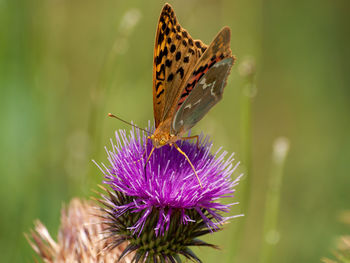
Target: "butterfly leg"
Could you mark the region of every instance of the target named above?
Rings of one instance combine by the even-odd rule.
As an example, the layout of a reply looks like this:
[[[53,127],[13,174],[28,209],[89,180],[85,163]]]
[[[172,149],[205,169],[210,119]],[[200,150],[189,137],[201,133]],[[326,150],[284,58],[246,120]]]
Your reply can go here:
[[[181,150],[176,143],[173,143],[174,147],[186,158],[193,170],[198,181],[201,188],[203,189],[201,182],[195,169],[189,158],[186,153]]]
[[[198,149],[199,151],[199,135],[194,135],[196,136],[185,137],[181,137],[182,140],[185,140],[196,139],[197,150]]]
[[[151,155],[152,155],[154,150],[155,150],[156,147],[154,146],[151,151],[148,157],[144,166],[145,177],[146,179],[146,170],[147,164],[150,159]]]

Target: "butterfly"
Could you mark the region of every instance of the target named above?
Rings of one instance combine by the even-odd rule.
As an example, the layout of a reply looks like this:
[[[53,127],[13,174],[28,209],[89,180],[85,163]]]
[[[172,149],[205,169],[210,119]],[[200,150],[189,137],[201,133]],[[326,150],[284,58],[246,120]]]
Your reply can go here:
[[[146,138],[151,140],[153,145],[152,149],[147,159],[146,165],[149,160],[154,150],[165,145],[174,146],[187,160],[192,168],[197,179],[202,188],[202,185],[197,173],[187,154],[180,149],[176,142],[180,140],[196,139],[198,148],[198,136],[183,137],[184,134],[203,118],[206,113],[217,103],[221,100],[228,75],[235,60],[230,48],[230,29],[226,26],[219,32],[209,46],[205,45],[201,40],[193,40],[190,35],[178,22],[173,9],[169,4],[165,4],[161,12],[157,28],[154,51],[153,74],[153,104],[155,124],[155,132]]]

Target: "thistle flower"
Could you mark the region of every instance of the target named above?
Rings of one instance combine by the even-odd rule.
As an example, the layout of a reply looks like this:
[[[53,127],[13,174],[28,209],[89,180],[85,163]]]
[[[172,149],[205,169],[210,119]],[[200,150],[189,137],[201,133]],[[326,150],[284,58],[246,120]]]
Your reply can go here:
[[[104,206],[110,239],[112,242],[108,244],[108,248],[112,248],[127,241],[128,245],[122,254],[121,258],[135,250],[133,261],[138,262],[181,262],[180,255],[197,262],[202,262],[188,247],[193,246],[214,246],[198,239],[202,235],[220,230],[224,222],[233,217],[225,217],[222,213],[228,213],[230,206],[235,204],[221,204],[218,199],[233,196],[234,188],[239,183],[240,175],[232,182],[231,175],[238,165],[233,165],[233,154],[225,161],[226,152],[219,154],[220,150],[214,155],[210,153],[212,146],[207,137],[200,136],[198,149],[196,143],[187,141],[180,142],[179,146],[188,156],[194,166],[202,184],[203,189],[199,184],[189,163],[177,150],[168,145],[156,149],[146,165],[147,159],[152,147],[151,141],[146,145],[146,135],[132,129],[128,137],[125,130],[116,131],[116,145],[111,139],[112,151],[106,150],[108,156],[109,166],[99,166],[105,177],[104,183],[108,186],[107,195],[102,194],[101,202]]]
[[[108,239],[104,233],[106,226],[101,221],[101,217],[99,209],[93,202],[84,201],[77,199],[73,199],[66,210],[65,206],[61,213],[61,224],[58,235],[58,242],[55,242],[44,225],[39,220],[35,222],[35,230],[31,231],[30,235],[25,235],[28,241],[36,253],[41,257],[42,261],[47,263],[72,262],[92,263],[95,262],[114,263],[120,256],[125,246],[120,246],[108,251],[103,250]],[[131,257],[125,257],[122,262],[127,263],[131,262]]]

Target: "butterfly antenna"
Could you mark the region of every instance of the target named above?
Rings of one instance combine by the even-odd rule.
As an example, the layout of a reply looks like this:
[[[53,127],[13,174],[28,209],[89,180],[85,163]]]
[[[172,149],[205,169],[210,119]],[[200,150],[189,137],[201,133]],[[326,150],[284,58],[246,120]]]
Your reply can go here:
[[[146,133],[151,134],[150,132],[133,124],[126,121],[110,113],[108,113],[108,116],[111,117],[115,118],[123,122],[136,128],[146,132]]]

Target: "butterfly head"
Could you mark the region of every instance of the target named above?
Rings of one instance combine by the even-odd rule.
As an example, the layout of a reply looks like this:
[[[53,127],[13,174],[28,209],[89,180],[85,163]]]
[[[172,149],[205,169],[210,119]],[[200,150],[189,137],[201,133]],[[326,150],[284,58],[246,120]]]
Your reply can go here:
[[[159,148],[167,144],[170,144],[176,141],[175,136],[167,133],[161,132],[154,131],[156,132],[149,137],[152,141],[154,147]]]

